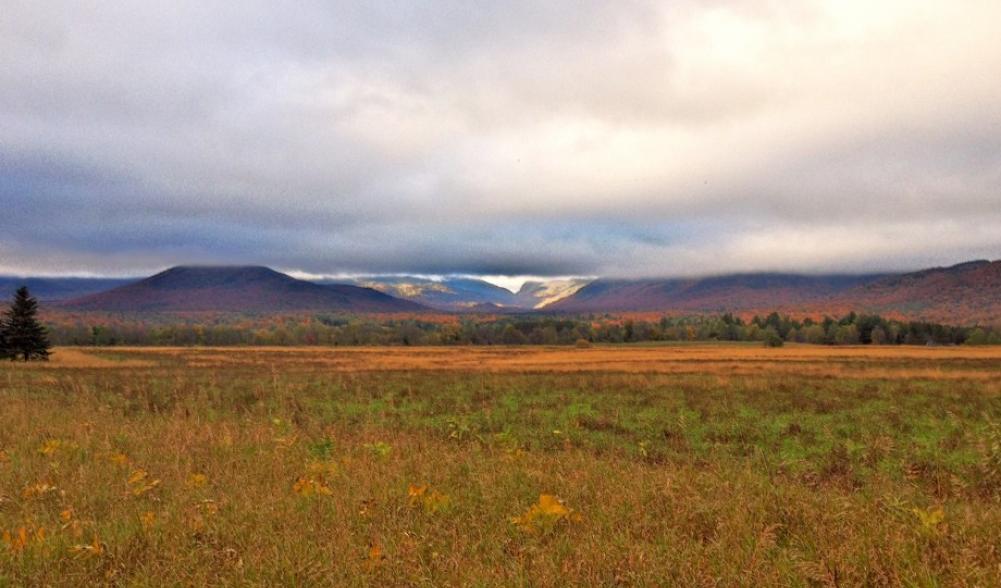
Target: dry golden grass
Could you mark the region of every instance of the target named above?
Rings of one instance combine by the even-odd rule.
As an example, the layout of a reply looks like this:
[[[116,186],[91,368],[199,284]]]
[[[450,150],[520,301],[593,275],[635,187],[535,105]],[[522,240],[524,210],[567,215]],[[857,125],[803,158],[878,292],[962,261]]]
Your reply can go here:
[[[0,364],[0,586],[166,585],[551,586],[999,586],[1001,578],[1001,349],[693,347],[606,348],[58,349],[49,364]]]
[[[154,365],[153,361],[137,359],[125,359],[113,360],[102,357],[98,351],[69,347],[62,347],[52,351],[49,362],[43,363],[32,362],[27,364],[16,366],[21,369],[84,368],[127,368],[148,367]]]
[[[665,346],[602,346],[582,349],[561,347],[381,347],[328,348],[318,347],[188,348],[114,348],[117,362],[98,356],[108,349],[61,348],[54,355],[49,367],[137,367],[151,364],[149,357],[171,357],[191,368],[219,368],[245,366],[276,365],[283,369],[331,369],[339,371],[417,371],[532,372],[605,372],[732,375],[779,374],[831,377],[960,379],[969,378],[990,380],[999,376],[997,367],[1001,362],[1001,347],[938,347],[874,346],[836,347],[796,345],[773,349],[757,346],[693,345]]]

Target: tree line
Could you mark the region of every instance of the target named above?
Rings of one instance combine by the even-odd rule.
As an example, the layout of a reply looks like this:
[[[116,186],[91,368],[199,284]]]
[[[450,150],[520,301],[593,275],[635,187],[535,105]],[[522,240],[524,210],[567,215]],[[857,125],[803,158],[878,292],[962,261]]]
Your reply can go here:
[[[787,341],[827,345],[918,345],[1001,344],[1001,331],[991,327],[961,327],[928,322],[894,320],[875,315],[850,313],[839,318],[797,319],[774,312],[746,320],[731,314],[670,317],[648,320],[608,315],[565,316],[543,315],[487,316],[455,316],[437,320],[417,318],[380,318],[362,315],[317,314],[285,316],[248,316],[182,319],[174,318],[138,318],[94,324],[85,321],[49,323],[50,336],[57,345],[152,345],[156,346],[305,345],[570,345],[586,343],[634,343],[664,341],[743,341],[779,345]]]

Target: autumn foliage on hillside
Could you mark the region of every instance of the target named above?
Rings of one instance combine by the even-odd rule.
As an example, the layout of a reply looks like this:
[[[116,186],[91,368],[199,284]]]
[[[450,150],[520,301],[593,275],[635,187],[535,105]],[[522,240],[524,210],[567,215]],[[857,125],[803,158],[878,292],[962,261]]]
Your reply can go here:
[[[835,299],[833,306],[849,307],[879,313],[890,313],[908,318],[955,324],[999,324],[1001,320],[1001,262],[976,261],[945,268],[936,268],[908,274],[888,277],[851,289]]]
[[[886,316],[901,320],[914,320],[959,325],[1001,325],[1001,261],[975,261],[944,268],[935,268],[905,274],[858,276],[809,276],[789,274],[748,274],[685,279],[597,281],[583,288],[574,295],[547,307],[548,310],[572,313],[591,312],[658,312],[671,314],[718,313],[730,312],[744,317],[773,310],[800,317],[842,316],[852,311]]]

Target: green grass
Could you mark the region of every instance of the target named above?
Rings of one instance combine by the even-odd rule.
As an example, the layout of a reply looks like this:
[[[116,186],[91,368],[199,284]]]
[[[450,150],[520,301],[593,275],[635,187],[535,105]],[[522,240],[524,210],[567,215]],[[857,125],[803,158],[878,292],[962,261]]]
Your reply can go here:
[[[529,585],[848,586],[852,585],[983,586],[1001,585],[1001,487],[999,483],[1001,400],[998,383],[980,380],[836,379],[768,375],[730,378],[718,375],[338,372],[271,365],[190,368],[164,355],[157,366],[131,369],[4,369],[0,374],[0,529],[11,537],[0,549],[0,585]],[[559,516],[526,530],[512,523],[544,494],[558,495],[575,516]],[[441,508],[412,503],[407,487],[426,484],[448,498]],[[313,480],[330,492],[305,497],[292,490],[299,479]],[[159,484],[138,494],[128,480],[140,468]],[[34,497],[27,489],[42,482],[56,489]],[[24,546],[15,545],[21,527],[29,534]],[[205,474],[205,485],[192,484],[192,474]],[[39,452],[52,439],[59,442],[50,453]]]

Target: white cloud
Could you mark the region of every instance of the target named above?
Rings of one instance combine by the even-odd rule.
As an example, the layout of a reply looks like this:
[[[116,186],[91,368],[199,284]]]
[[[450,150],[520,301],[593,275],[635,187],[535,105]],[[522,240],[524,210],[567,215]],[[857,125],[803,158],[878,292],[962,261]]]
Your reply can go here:
[[[252,0],[235,8],[196,2],[104,4],[9,2],[0,26],[0,204],[13,212],[0,221],[0,271],[136,271],[186,261],[273,263],[313,273],[388,271],[646,275],[778,268],[803,270],[888,268],[1001,254],[1001,110],[1001,46],[995,30],[1001,11],[998,2],[811,1],[788,4],[761,1],[575,2],[485,4],[443,1],[414,4],[301,2],[290,8]]]

